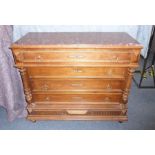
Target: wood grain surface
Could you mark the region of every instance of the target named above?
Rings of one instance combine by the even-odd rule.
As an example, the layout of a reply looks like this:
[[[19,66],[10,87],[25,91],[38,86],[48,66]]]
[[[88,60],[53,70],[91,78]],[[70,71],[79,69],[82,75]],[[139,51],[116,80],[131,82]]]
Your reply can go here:
[[[27,106],[28,114],[27,119],[32,121],[41,120],[100,120],[123,121],[127,121],[128,97],[129,96],[131,83],[134,70],[138,65],[140,55],[140,51],[142,47],[138,42],[126,33],[120,32],[80,32],[42,33],[29,33],[14,43],[11,47],[16,64],[15,67],[19,69],[22,78]]]

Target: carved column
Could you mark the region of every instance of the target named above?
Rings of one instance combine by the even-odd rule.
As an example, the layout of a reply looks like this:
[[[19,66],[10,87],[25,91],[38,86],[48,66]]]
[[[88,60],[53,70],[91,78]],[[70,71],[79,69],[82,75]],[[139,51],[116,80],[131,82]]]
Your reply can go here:
[[[122,107],[122,114],[124,114],[125,115],[127,111],[126,108],[127,110],[127,105],[128,97],[129,93],[132,80],[133,72],[134,72],[134,68],[128,68],[128,71],[125,79],[125,83],[123,93],[123,104],[121,105]]]
[[[26,100],[28,103],[29,105],[32,101],[32,98],[31,89],[29,81],[29,78],[27,73],[26,68],[19,68],[19,72],[20,71],[23,83],[24,91]]]

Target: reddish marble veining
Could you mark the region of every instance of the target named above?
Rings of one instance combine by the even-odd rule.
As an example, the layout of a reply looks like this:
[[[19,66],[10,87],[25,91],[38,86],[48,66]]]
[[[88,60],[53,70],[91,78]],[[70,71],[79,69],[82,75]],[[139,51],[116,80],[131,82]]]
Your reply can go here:
[[[132,46],[136,46],[137,48],[141,48],[140,44],[128,34],[124,32],[39,32],[39,33],[32,32],[27,34],[26,35],[14,43],[13,46],[18,48],[20,46],[21,48],[21,45],[26,46],[32,47],[33,46],[54,46],[52,47],[59,45],[65,46],[66,45],[70,45],[74,47],[74,46],[87,47],[88,44],[90,48],[90,45],[98,47],[115,46],[125,46],[129,47]]]

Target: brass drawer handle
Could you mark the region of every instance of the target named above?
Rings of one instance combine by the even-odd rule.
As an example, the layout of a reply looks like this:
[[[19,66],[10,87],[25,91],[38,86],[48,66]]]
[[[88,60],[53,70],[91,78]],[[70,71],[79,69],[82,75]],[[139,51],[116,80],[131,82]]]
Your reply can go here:
[[[113,89],[111,88],[113,87],[109,84],[107,84],[106,88],[109,90]]]
[[[72,99],[81,100],[83,99],[83,97],[77,96],[73,96]]]
[[[87,114],[88,110],[67,110],[67,113],[73,115],[83,115]]]
[[[36,61],[41,61],[42,58],[41,55],[37,55],[35,58]]]
[[[51,98],[47,96],[46,98],[45,96],[45,101],[50,101],[51,99]]]
[[[105,101],[110,101],[110,98],[109,97],[105,97],[104,100]]]
[[[80,84],[76,83],[74,83],[70,85],[74,87],[79,87],[83,86],[83,85],[79,83]]]
[[[70,55],[67,57],[76,59],[83,58],[85,57],[81,55],[80,55]]]
[[[83,70],[76,68],[78,69],[73,69],[74,72],[78,73],[82,73],[83,71]]]
[[[42,86],[42,90],[48,90],[49,88],[50,87],[46,84],[43,84]]]
[[[116,55],[112,57],[112,61],[113,60],[117,62],[119,60],[118,55],[117,57]]]

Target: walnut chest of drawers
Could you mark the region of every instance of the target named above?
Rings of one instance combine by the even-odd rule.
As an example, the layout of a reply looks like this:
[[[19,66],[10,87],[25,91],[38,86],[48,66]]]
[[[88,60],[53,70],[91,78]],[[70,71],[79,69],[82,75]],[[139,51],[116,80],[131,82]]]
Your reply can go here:
[[[125,121],[128,119],[127,114],[127,104],[133,72],[138,65],[139,55],[140,57],[140,51],[142,47],[139,43],[126,33],[98,32],[86,32],[88,33],[77,32],[73,33],[69,32],[67,33],[61,32],[59,33],[29,33],[14,43],[11,47],[14,57],[16,65],[20,72],[22,78],[27,105],[28,114],[27,118],[32,121],[41,120],[100,120]]]

